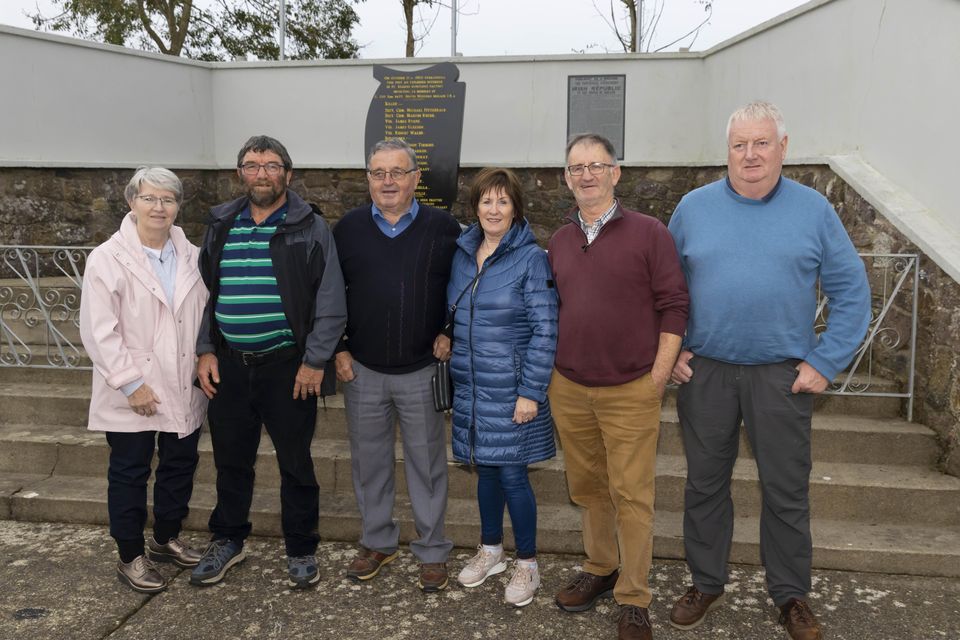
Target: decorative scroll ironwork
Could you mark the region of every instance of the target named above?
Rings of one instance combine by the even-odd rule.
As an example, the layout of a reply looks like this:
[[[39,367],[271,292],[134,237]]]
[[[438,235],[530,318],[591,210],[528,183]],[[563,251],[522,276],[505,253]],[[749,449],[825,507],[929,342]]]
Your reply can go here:
[[[871,319],[866,337],[856,353],[852,363],[830,386],[825,393],[835,395],[852,395],[905,398],[907,402],[907,419],[912,420],[914,393],[914,375],[916,348],[919,283],[919,256],[915,254],[894,254],[862,253],[871,287],[872,301]],[[815,321],[816,330],[821,331],[827,327],[829,312],[829,300],[820,292]]]
[[[0,367],[66,368],[89,369],[78,335],[80,291],[86,259],[92,248],[48,246],[0,246]],[[919,281],[918,254],[891,254],[863,253],[872,292],[873,310],[868,333],[849,368],[827,389],[827,394],[896,397],[907,399],[907,417],[912,420]],[[819,332],[827,327],[830,302],[819,293],[815,325]]]
[[[89,369],[79,338],[79,309],[83,270],[91,247],[29,246],[0,246],[0,366],[5,367],[63,368]]]

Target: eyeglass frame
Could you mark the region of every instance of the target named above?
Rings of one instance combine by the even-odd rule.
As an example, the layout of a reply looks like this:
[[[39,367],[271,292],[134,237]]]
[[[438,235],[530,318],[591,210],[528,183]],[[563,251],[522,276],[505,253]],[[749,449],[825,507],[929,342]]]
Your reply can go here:
[[[281,175],[282,172],[289,168],[283,163],[272,162],[264,163],[247,162],[238,164],[237,168],[243,175],[252,176],[257,176],[262,168],[267,176],[275,177]],[[277,167],[272,173],[270,167]]]
[[[156,203],[159,202],[163,208],[169,208],[178,207],[180,203],[176,198],[159,197],[150,194],[144,195],[139,194],[133,197],[140,200],[150,206],[152,206]]]
[[[367,170],[366,172],[371,179],[378,182],[385,180],[388,175],[396,182],[406,177],[406,176],[419,170],[416,166],[414,168],[406,170],[399,169],[385,170],[381,169],[375,170]],[[378,178],[376,173],[383,173]]]
[[[565,167],[566,171],[572,176],[582,176],[586,170],[592,175],[597,176],[602,175],[608,168],[612,169],[618,165],[600,162],[594,162],[592,163],[578,164]],[[593,170],[598,167],[597,171]]]

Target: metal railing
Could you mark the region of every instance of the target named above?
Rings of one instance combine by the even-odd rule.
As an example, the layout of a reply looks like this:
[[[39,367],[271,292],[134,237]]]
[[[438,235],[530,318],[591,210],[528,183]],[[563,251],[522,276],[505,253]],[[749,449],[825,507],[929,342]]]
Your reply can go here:
[[[866,336],[846,372],[827,389],[826,394],[905,398],[907,402],[907,420],[912,421],[913,414],[919,284],[920,274],[918,254],[896,254],[862,253],[870,283],[872,302],[871,319]],[[825,296],[819,295],[815,324],[817,330],[825,329],[829,313],[829,301]],[[892,384],[901,387],[902,391],[879,389]]]
[[[0,246],[0,367],[70,368],[89,369],[79,338],[79,306],[83,270],[91,247],[33,246]],[[825,393],[833,395],[851,395],[906,398],[907,402],[907,419],[912,419],[913,408],[919,278],[918,254],[863,253],[862,257],[870,280],[873,303],[873,313],[868,333],[849,368]],[[815,323],[818,330],[825,328],[829,314],[828,300],[820,295]]]
[[[60,368],[89,369],[79,338],[79,309],[83,270],[91,247],[33,246],[0,246],[2,261],[0,268],[0,367]]]

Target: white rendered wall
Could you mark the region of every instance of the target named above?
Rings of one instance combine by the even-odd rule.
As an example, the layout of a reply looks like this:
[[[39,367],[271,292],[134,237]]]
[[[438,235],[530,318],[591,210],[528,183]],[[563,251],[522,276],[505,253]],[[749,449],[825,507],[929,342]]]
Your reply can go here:
[[[960,212],[952,183],[960,137],[956,123],[960,109],[960,0],[815,0],[702,54],[555,56],[512,58],[457,58],[461,78],[467,85],[461,162],[465,165],[560,166],[566,133],[567,75],[626,74],[625,164],[638,165],[722,164],[725,160],[723,132],[727,115],[737,106],[758,96],[778,103],[786,115],[790,139],[788,162],[829,162],[850,177],[871,176],[863,191],[880,195],[874,204],[960,281]],[[143,162],[179,168],[234,167],[236,150],[249,135],[266,132],[287,143],[297,167],[362,167],[365,114],[377,84],[372,74],[373,61],[339,61],[207,64],[143,53],[0,26],[0,166],[134,166]],[[409,70],[441,61],[400,59],[375,62]]]

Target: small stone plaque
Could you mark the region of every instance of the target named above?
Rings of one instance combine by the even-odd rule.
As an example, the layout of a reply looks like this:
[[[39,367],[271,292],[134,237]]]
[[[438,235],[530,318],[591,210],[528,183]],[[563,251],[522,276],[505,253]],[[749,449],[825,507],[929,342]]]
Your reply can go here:
[[[567,137],[588,132],[601,134],[610,140],[616,150],[618,160],[624,160],[625,83],[626,75],[577,75],[568,77],[568,100]]]

